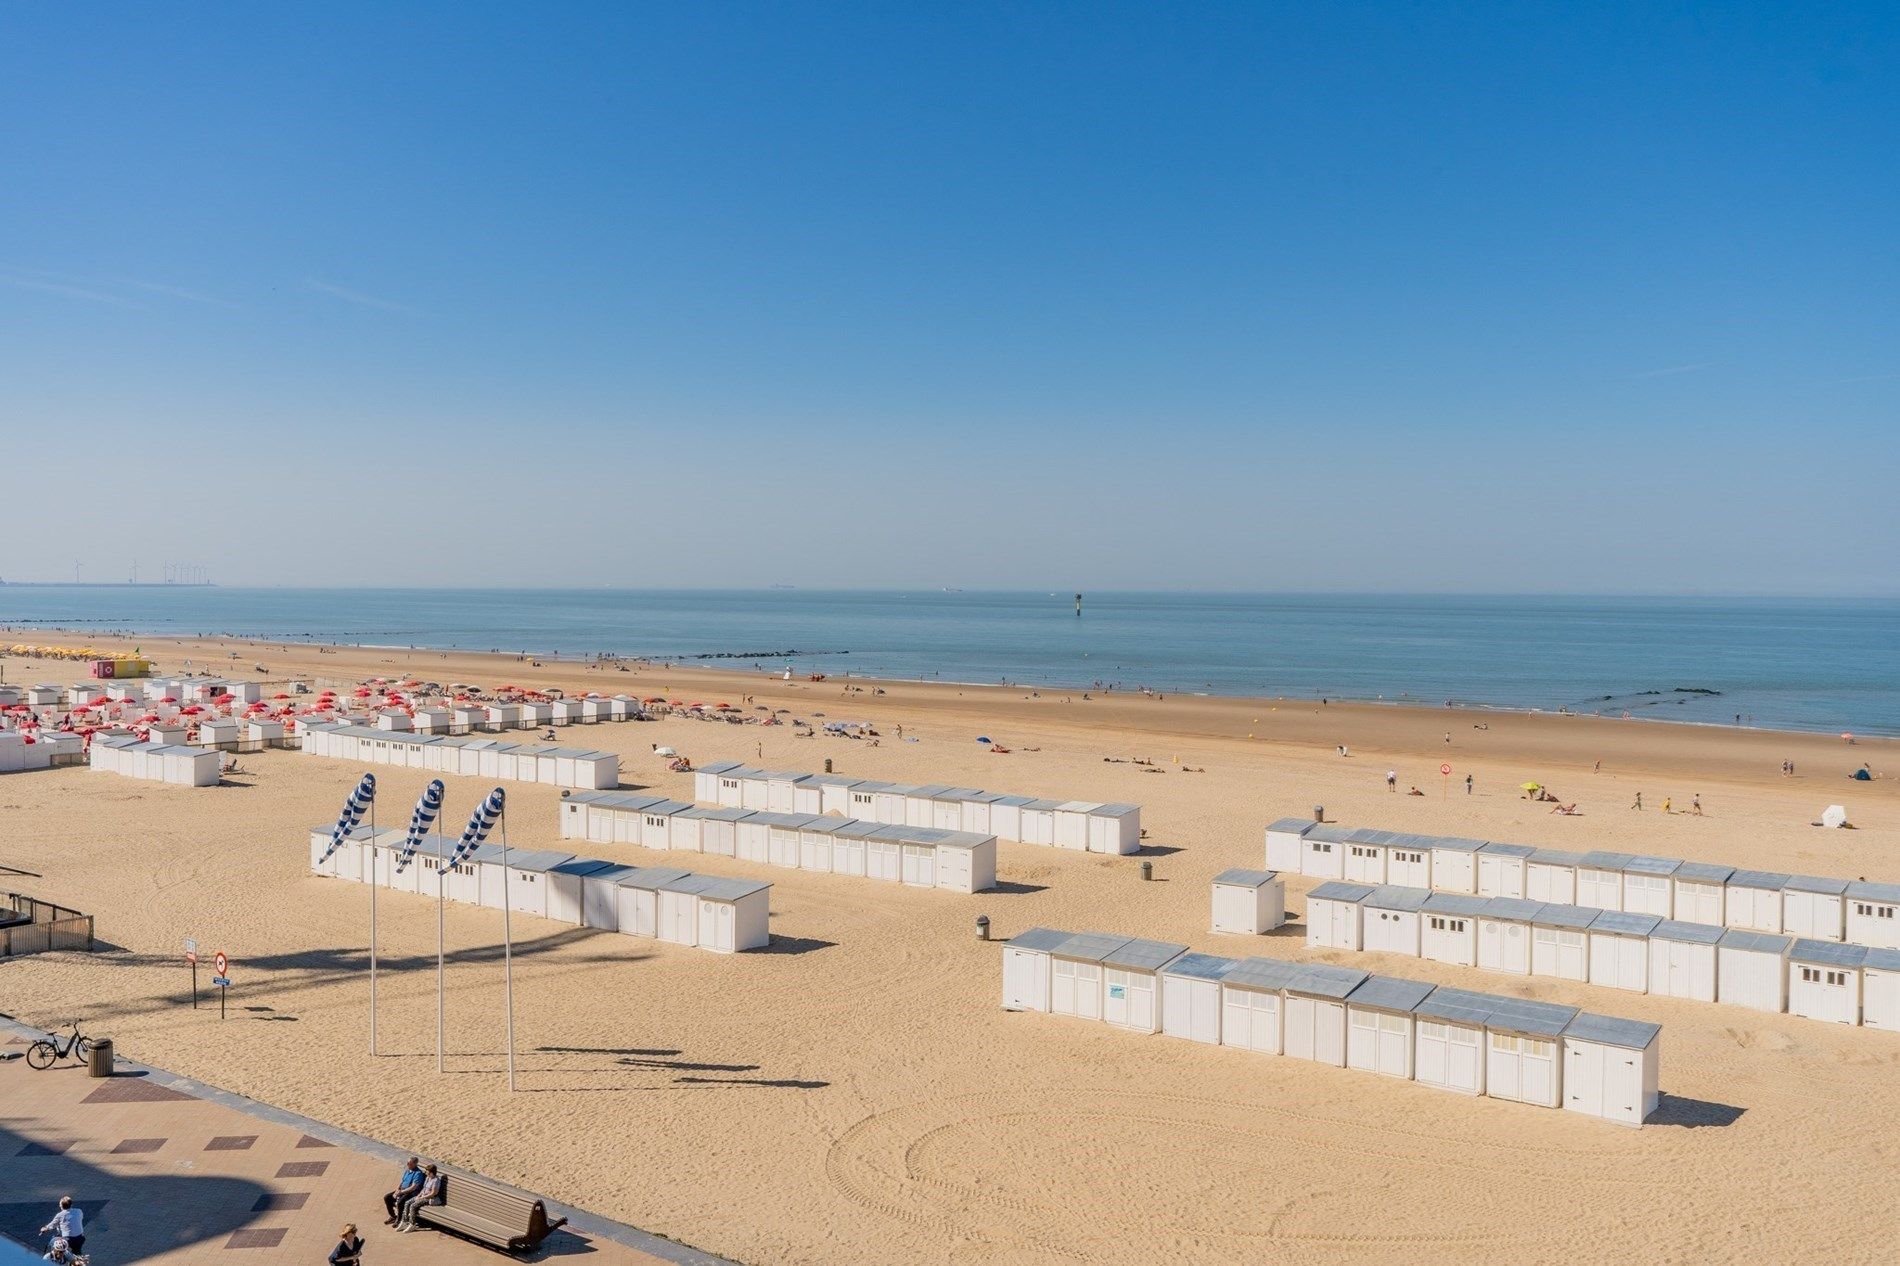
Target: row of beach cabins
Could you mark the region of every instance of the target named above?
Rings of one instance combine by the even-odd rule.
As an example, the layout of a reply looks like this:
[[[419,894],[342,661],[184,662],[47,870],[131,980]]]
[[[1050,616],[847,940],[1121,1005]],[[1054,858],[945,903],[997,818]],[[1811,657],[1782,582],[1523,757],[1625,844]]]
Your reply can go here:
[[[1744,870],[1722,865],[1600,851],[1578,852],[1324,824],[1301,818],[1285,818],[1265,828],[1266,864],[1269,870],[1374,886],[1395,885],[1457,894],[1516,899],[1656,916],[1661,919],[1816,940],[1900,950],[1900,885]]]
[[[317,724],[304,727],[302,751],[309,755],[584,790],[614,788],[620,783],[620,758],[615,754],[590,750],[388,730],[345,724]]]
[[[553,921],[727,953],[761,948],[769,944],[769,884],[748,879],[698,875],[676,868],[632,866],[550,850],[506,850],[490,843],[478,846],[456,865],[444,868],[455,842],[442,837],[430,837],[400,874],[394,864],[406,838],[406,831],[358,826],[328,860],[321,860],[332,839],[333,827],[311,828],[310,855],[312,873],[424,896],[440,895],[446,900],[545,918]]]
[[[1095,933],[1071,933],[1035,928],[1016,936],[1003,946],[1003,1008],[1099,1021],[1137,1033],[1154,1033],[1374,1073],[1473,1096],[1484,1095],[1639,1127],[1659,1105],[1660,1028],[1656,1025],[1586,1013],[1571,1007],[1471,992],[1334,966],[1263,958],[1234,959],[1189,952],[1181,945]]]
[[[969,831],[892,825],[811,814],[696,806],[658,796],[608,792],[574,792],[563,797],[560,818],[560,838],[636,845],[650,849],[712,854],[789,868],[971,893],[995,887],[997,837]]]
[[[221,778],[221,755],[216,750],[163,741],[141,741],[130,734],[96,734],[86,752],[91,770],[109,772],[138,779],[188,787],[216,786]]]
[[[1483,897],[1393,885],[1376,887],[1334,880],[1317,885],[1307,896],[1307,942],[1313,948],[1390,953],[1516,975],[1550,977],[1663,996],[1727,1004],[1845,1024],[1900,1031],[1900,951],[1665,919],[1652,914],[1611,911],[1507,897]]]
[[[746,810],[815,815],[832,814],[867,822],[978,833],[999,840],[1118,855],[1134,854],[1141,846],[1140,806],[1129,804],[1047,800],[936,784],[916,786],[822,774],[769,771],[722,762],[694,771],[695,797],[699,802]]]
[[[31,735],[10,729],[0,729],[0,773],[24,772],[80,763],[84,760],[84,740],[77,734],[44,731]]]

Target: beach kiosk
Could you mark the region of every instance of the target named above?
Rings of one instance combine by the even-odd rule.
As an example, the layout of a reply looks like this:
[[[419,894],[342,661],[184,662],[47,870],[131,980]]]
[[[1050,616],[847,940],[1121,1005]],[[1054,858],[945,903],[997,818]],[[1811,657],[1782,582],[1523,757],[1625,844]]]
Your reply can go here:
[[[1677,920],[1662,920],[1650,933],[1648,946],[1649,968],[1648,992],[1653,995],[1707,1002],[1717,1002],[1718,945],[1724,933],[1720,927]]]
[[[1868,949],[1863,965],[1862,1024],[1866,1027],[1900,1032],[1900,949],[1875,947]]]
[[[668,867],[637,867],[621,878],[617,886],[617,931],[627,935],[648,938],[658,938],[660,927],[659,890],[662,886],[688,877],[689,871]]]
[[[1780,873],[1737,870],[1731,875],[1726,886],[1724,920],[1727,927],[1778,935],[1783,932],[1782,910],[1783,890],[1792,876]]]
[[[1420,957],[1438,962],[1469,967],[1477,965],[1477,920],[1488,904],[1487,899],[1461,893],[1434,892],[1422,906]]]
[[[1348,1017],[1347,1067],[1409,1081],[1413,1075],[1416,1008],[1433,990],[1432,986],[1419,982],[1375,975],[1367,978],[1346,998]]]
[[[1300,967],[1285,988],[1284,1055],[1345,1068],[1347,1039],[1346,998],[1369,978],[1365,971],[1323,964],[1311,964]]]
[[[1303,874],[1303,856],[1302,849],[1304,838],[1317,824],[1313,819],[1289,817],[1275,821],[1265,828],[1265,863],[1268,871]]]
[[[1742,929],[1730,929],[1719,939],[1717,951],[1717,1001],[1770,1013],[1781,1013],[1786,1009],[1787,959],[1793,943],[1792,938]]]
[[[1477,852],[1477,895],[1490,898],[1524,899],[1525,881],[1528,860],[1535,850],[1526,846],[1486,842]]]
[[[1221,872],[1212,882],[1211,931],[1254,935],[1263,934],[1279,927],[1285,923],[1285,891],[1283,881],[1273,872],[1236,868]]]
[[[1117,949],[1126,944],[1129,938],[1097,933],[1077,933],[1051,950],[1051,1013],[1090,1020],[1103,1019],[1103,961]]]
[[[1333,881],[1319,885],[1309,893],[1307,904],[1307,942],[1310,947],[1358,951],[1362,948],[1362,925],[1363,904],[1375,891],[1370,885]]]
[[[1069,933],[1036,927],[1014,936],[1003,947],[1003,990],[1002,1005],[1004,1010],[1046,1012],[1050,1007],[1051,963],[1050,952],[1070,937]]]
[[[1298,964],[1267,958],[1248,958],[1226,973],[1221,980],[1222,1003],[1221,1044],[1267,1054],[1279,1055],[1283,1048],[1284,987],[1302,970]]]
[[[1562,1101],[1563,1064],[1561,1038],[1580,1013],[1577,1008],[1511,998],[1494,998],[1486,1023],[1485,1093],[1488,1097],[1557,1109]]]
[[[741,878],[707,877],[707,881],[698,888],[697,947],[720,953],[734,953],[766,946],[769,942],[769,884]]]
[[[1787,1010],[1789,1014],[1849,1025],[1860,1025],[1862,973],[1867,952],[1866,947],[1814,939],[1797,939],[1792,946],[1788,960]]]
[[[1801,938],[1839,942],[1844,939],[1847,880],[1809,876],[1791,876],[1783,890],[1783,933]]]
[[[1583,853],[1558,849],[1540,848],[1534,850],[1526,862],[1526,898],[1533,900],[1564,905],[1577,904],[1576,872],[1584,857]]]
[[[1482,993],[1442,986],[1435,989],[1414,1006],[1415,1028],[1414,1080],[1425,1085],[1473,1096],[1485,1092],[1485,1031],[1496,999]]]
[[[1858,881],[1848,884],[1845,894],[1846,941],[1875,948],[1900,949],[1900,885]]]
[[[1324,879],[1343,879],[1346,842],[1352,832],[1333,824],[1317,824],[1303,838],[1302,864],[1298,871],[1309,877]]]
[[[1660,1027],[1653,1024],[1580,1012],[1563,1030],[1563,1109],[1638,1128],[1659,1105],[1659,1073]]]
[[[1234,959],[1197,953],[1186,953],[1168,963],[1160,972],[1162,1008],[1161,1031],[1167,1036],[1218,1045],[1221,1039],[1221,982],[1240,962]]]
[[[1159,972],[1187,951],[1186,945],[1131,938],[1103,957],[1103,1018],[1108,1024],[1142,1033],[1154,1033],[1160,1030],[1161,1013]]]
[[[1723,927],[1724,923],[1725,894],[1729,879],[1735,873],[1734,868],[1717,864],[1697,862],[1683,862],[1672,875],[1674,918],[1681,921]]]
[[[1587,853],[1578,868],[1576,905],[1617,912],[1623,909],[1624,871],[1633,859],[1632,855],[1617,852],[1598,850]]]
[[[1527,976],[1531,969],[1532,922],[1542,908],[1542,903],[1516,898],[1496,897],[1487,899],[1478,919],[1478,966],[1483,969]]]
[[[1422,908],[1432,894],[1426,889],[1386,884],[1377,888],[1362,902],[1361,937],[1363,950],[1394,953],[1416,958],[1420,956]]]
[[[1574,905],[1552,902],[1542,906],[1531,922],[1531,975],[1582,982],[1588,982],[1590,965],[1589,926],[1603,912]]]
[[[1650,935],[1662,921],[1657,916],[1619,911],[1605,911],[1597,916],[1589,928],[1591,952],[1591,984],[1642,992],[1648,990]]]
[[[1638,856],[1631,859],[1624,869],[1622,909],[1627,912],[1652,915],[1665,919],[1674,917],[1673,898],[1673,876],[1683,863],[1678,859]]]
[[[1475,895],[1477,891],[1477,854],[1484,845],[1484,841],[1455,837],[1430,837],[1432,888],[1440,892]]]

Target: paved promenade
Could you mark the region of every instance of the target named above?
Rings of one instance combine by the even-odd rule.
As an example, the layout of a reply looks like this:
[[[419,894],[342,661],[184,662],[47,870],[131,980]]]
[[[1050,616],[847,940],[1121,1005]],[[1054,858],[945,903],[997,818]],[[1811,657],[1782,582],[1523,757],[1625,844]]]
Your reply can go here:
[[[400,1150],[121,1059],[113,1079],[93,1079],[71,1062],[36,1072],[21,1059],[32,1030],[0,1020],[0,1235],[45,1250],[38,1228],[50,1219],[60,1195],[71,1194],[86,1213],[89,1255],[102,1266],[130,1264],[323,1262],[344,1222],[356,1222],[366,1241],[365,1262],[431,1266],[489,1266],[508,1259],[478,1245],[427,1230],[400,1236],[384,1226],[380,1194],[389,1189],[405,1155]],[[725,1266],[723,1260],[576,1210],[549,1205],[550,1214],[571,1220],[526,1261],[584,1255],[599,1266]]]

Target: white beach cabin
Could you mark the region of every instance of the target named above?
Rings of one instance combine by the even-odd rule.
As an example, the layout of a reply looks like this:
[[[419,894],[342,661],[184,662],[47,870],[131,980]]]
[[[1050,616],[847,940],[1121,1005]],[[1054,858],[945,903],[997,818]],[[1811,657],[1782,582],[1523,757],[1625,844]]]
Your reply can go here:
[[[1422,908],[1432,894],[1427,889],[1395,885],[1377,887],[1362,903],[1362,948],[1367,951],[1395,953],[1415,958],[1420,957]]]
[[[1265,863],[1268,871],[1301,874],[1304,866],[1302,845],[1305,837],[1318,824],[1312,819],[1289,817],[1275,821],[1265,828]]]
[[[1438,962],[1469,967],[1477,965],[1477,921],[1487,904],[1487,899],[1461,893],[1434,892],[1422,906],[1420,957]]]
[[[1141,847],[1140,808],[1136,805],[1121,803],[1098,804],[1086,812],[1087,848],[1092,852],[1115,855],[1128,855],[1136,853]]]
[[[1221,984],[1225,976],[1239,965],[1239,960],[1197,953],[1186,953],[1169,963],[1160,973],[1162,1004],[1161,1030],[1163,1035],[1216,1045],[1220,1044],[1222,1007]]]
[[[1349,834],[1344,847],[1343,878],[1348,881],[1383,887],[1387,882],[1388,856],[1392,841],[1400,838],[1391,832],[1361,827]]]
[[[1308,894],[1306,914],[1308,947],[1358,951],[1362,948],[1363,904],[1375,890],[1369,885],[1332,881],[1318,885]]]
[[[586,877],[613,868],[615,864],[602,859],[573,857],[546,870],[545,916],[556,921],[576,926],[588,926],[585,907]]]
[[[1496,897],[1487,899],[1478,919],[1478,966],[1482,969],[1528,976],[1531,969],[1532,922],[1541,910],[1543,904],[1518,898]],[[1485,855],[1480,853],[1481,864]]]
[[[1665,919],[1674,917],[1674,873],[1684,864],[1678,859],[1638,856],[1631,859],[1624,869],[1622,910],[1631,913],[1652,915]]]
[[[1579,852],[1539,847],[1526,861],[1526,899],[1568,906],[1576,904],[1576,871],[1585,854]]]
[[[1336,825],[1328,824],[1316,824],[1302,839],[1302,864],[1298,871],[1309,877],[1335,880],[1344,878],[1344,862],[1346,842],[1352,832]]]
[[[1786,1011],[1787,960],[1793,941],[1788,937],[1742,929],[1727,930],[1717,944],[1717,1001],[1771,1013]]]
[[[1051,950],[1051,1014],[1094,1020],[1103,1019],[1103,961],[1130,938],[1098,933],[1078,933],[1069,937]]]
[[[1069,938],[1069,933],[1036,927],[1017,935],[1004,944],[1002,952],[1002,1006],[1004,1010],[1047,1012],[1050,1006],[1051,969],[1050,951]]]
[[[1419,982],[1375,975],[1367,978],[1346,998],[1348,1017],[1347,1067],[1409,1081],[1413,1075],[1416,1008],[1433,990],[1432,986]]]
[[[1386,884],[1426,889],[1431,888],[1431,842],[1429,837],[1412,834],[1393,834],[1388,842]]]
[[[1581,1012],[1563,1031],[1563,1109],[1638,1128],[1659,1106],[1659,1076],[1660,1026]]]
[[[1603,912],[1575,905],[1553,902],[1544,904],[1532,920],[1531,975],[1582,982],[1589,981],[1590,965],[1589,926]]]
[[[1709,925],[1719,928],[1725,926],[1725,896],[1729,878],[1735,873],[1734,868],[1717,864],[1684,861],[1672,875],[1674,918],[1681,921]]]
[[[1861,1020],[1862,973],[1867,953],[1866,947],[1815,939],[1797,939],[1789,953],[1787,1006],[1788,1014],[1836,1023],[1859,1026]]]
[[[1497,998],[1486,1021],[1486,1055],[1485,1092],[1488,1097],[1549,1108],[1561,1106],[1564,1065],[1561,1036],[1580,1014],[1577,1008],[1512,998]]]
[[[1452,837],[1430,837],[1432,888],[1436,891],[1455,894],[1477,894],[1477,855],[1485,842],[1473,839]]]
[[[1847,880],[1797,875],[1790,878],[1783,890],[1783,933],[1800,938],[1838,942],[1844,940]]]
[[[1300,967],[1284,987],[1285,1007],[1283,1054],[1341,1068],[1346,1066],[1347,1029],[1346,998],[1368,978],[1368,972],[1323,964],[1311,964]]]
[[[576,860],[572,854],[551,850],[513,851],[509,857],[509,906],[512,911],[546,918],[549,911],[550,872],[559,865]],[[565,921],[579,926],[580,920],[578,916]]]
[[[1650,994],[1712,1003],[1717,1000],[1718,945],[1725,932],[1720,927],[1677,920],[1663,920],[1650,932],[1648,948]]]
[[[1658,916],[1606,910],[1591,923],[1589,931],[1591,951],[1591,984],[1643,993],[1648,989],[1650,935],[1662,921]]]
[[[646,938],[658,938],[660,927],[659,890],[662,886],[688,877],[689,871],[668,867],[636,867],[620,879],[617,888],[617,930],[623,934]]]
[[[1737,870],[1731,875],[1726,886],[1724,921],[1726,927],[1779,935],[1783,929],[1782,912],[1783,890],[1792,876],[1780,873]]]
[[[1576,905],[1610,911],[1623,910],[1624,870],[1634,858],[1631,854],[1598,850],[1587,853],[1578,867]]]
[[[1477,852],[1477,895],[1490,898],[1524,899],[1527,860],[1535,850],[1526,846],[1486,842]]]
[[[657,890],[657,938],[661,942],[694,947],[700,943],[699,920],[701,896],[725,880],[689,873],[664,883]]]
[[[1283,1051],[1284,988],[1300,971],[1299,965],[1281,960],[1264,958],[1248,958],[1225,974],[1221,982],[1222,1008],[1221,1045],[1278,1055]]]
[[[717,953],[733,953],[764,947],[769,943],[769,884],[741,878],[713,877],[697,891],[697,946]]]
[[[1900,1031],[1900,950],[1875,947],[1868,949],[1863,966],[1862,1024],[1866,1027],[1890,1031]]]
[[[1103,957],[1104,977],[1103,1018],[1110,1025],[1143,1033],[1156,1033],[1161,1025],[1160,971],[1187,952],[1187,946],[1142,939],[1130,939]]]
[[[962,831],[948,833],[937,842],[935,852],[935,884],[938,888],[969,894],[994,889],[995,883],[997,841],[995,836]]]
[[[1875,948],[1900,949],[1900,885],[1857,881],[1848,885],[1845,893],[1846,923],[1846,938],[1849,942]]]
[[[1421,1084],[1472,1096],[1481,1095],[1485,1090],[1486,1026],[1496,999],[1472,991],[1440,986],[1415,1005],[1415,1050],[1413,1079]]]
[[[1273,872],[1234,868],[1222,872],[1212,880],[1211,911],[1211,931],[1257,936],[1273,930],[1285,923],[1285,891],[1283,881]]]

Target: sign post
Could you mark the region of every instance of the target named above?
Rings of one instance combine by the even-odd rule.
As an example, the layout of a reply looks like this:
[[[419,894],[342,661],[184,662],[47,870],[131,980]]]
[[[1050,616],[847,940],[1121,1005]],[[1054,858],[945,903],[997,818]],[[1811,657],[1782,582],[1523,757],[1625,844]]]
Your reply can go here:
[[[226,1019],[226,996],[231,982],[228,976],[228,958],[222,950],[213,955],[214,976],[213,983],[220,988],[220,1020]]]
[[[1448,762],[1441,764],[1441,774],[1443,778],[1441,782],[1441,798],[1448,798],[1449,780],[1452,773],[1452,767]]]
[[[197,1010],[199,1002],[198,975],[198,946],[196,940],[188,937],[184,940],[185,958],[190,968],[192,981],[192,1008]]]

